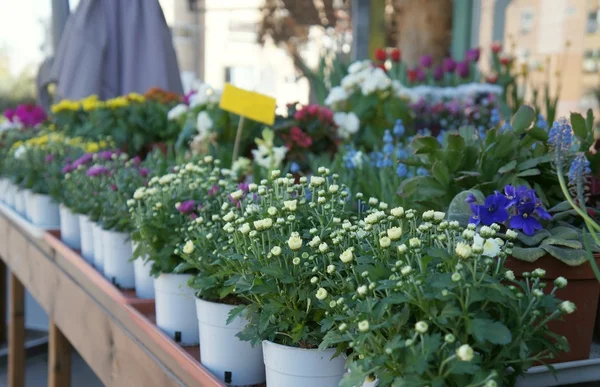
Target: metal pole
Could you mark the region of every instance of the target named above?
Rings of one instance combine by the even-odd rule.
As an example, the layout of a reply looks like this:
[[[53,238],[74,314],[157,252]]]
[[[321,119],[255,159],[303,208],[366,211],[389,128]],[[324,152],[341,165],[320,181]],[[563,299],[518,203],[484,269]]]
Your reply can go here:
[[[53,52],[56,53],[62,34],[65,25],[70,12],[69,0],[52,0],[52,29],[51,27],[52,34]]]

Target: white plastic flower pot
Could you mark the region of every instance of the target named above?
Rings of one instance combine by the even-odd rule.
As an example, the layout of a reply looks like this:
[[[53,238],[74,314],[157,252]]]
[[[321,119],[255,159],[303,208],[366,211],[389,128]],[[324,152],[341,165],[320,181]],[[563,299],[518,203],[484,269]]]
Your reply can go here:
[[[30,192],[29,194],[27,206],[29,213],[29,218],[32,223],[37,226],[47,228],[58,228],[60,224],[59,206],[51,197],[47,195]]]
[[[346,371],[344,358],[341,356],[331,359],[335,353],[335,349],[329,349],[322,351],[315,349],[305,349],[281,345],[265,340],[263,343],[264,362],[266,367],[266,380],[267,386],[304,387],[337,387],[339,383]]]
[[[102,233],[102,237],[104,260],[104,276],[116,286],[122,289],[133,289],[135,286],[133,262],[130,261],[132,254],[130,236],[128,233],[105,230]]]
[[[104,273],[104,252],[102,238],[103,230],[101,226],[96,223],[92,223],[93,248],[93,259],[94,257],[93,263],[95,267],[99,272]]]
[[[78,214],[80,231],[81,249],[81,254],[84,259],[90,264],[94,264],[94,238],[92,228],[93,223],[89,219],[88,215]]]
[[[26,205],[25,198],[25,191],[21,189],[18,187],[15,188],[14,199],[15,204],[14,207],[15,211],[21,215],[25,217],[26,215],[25,209]]]
[[[247,386],[265,383],[265,367],[263,359],[262,347],[258,344],[255,348],[248,342],[242,341],[236,336],[244,327],[247,322],[244,318],[238,317],[228,325],[227,320],[230,312],[235,306],[216,303],[196,299],[196,310],[199,323],[200,347],[200,355],[201,363],[212,373],[228,385],[235,386]]]
[[[81,247],[79,220],[77,215],[73,214],[71,210],[65,206],[61,204],[59,207],[60,219],[60,226],[61,238],[63,242],[73,249],[80,249]]]
[[[171,338],[176,342],[184,346],[198,345],[199,341],[199,335],[198,320],[196,314],[194,291],[188,287],[187,283],[193,276],[189,274],[160,274],[160,276],[154,280],[156,321],[157,326]]]
[[[12,208],[16,207],[15,206],[15,186],[12,182],[8,181],[6,184],[6,188],[4,200],[7,205]]]
[[[145,258],[139,257],[133,261],[134,266],[135,288],[137,297],[143,299],[155,299],[154,278],[150,275],[151,271],[152,263]],[[134,252],[137,247],[137,243],[132,241],[132,252]]]
[[[24,214],[26,219],[30,221],[32,220],[32,210],[30,204],[31,206],[33,192],[32,191],[28,189],[23,189],[24,195],[25,205]]]

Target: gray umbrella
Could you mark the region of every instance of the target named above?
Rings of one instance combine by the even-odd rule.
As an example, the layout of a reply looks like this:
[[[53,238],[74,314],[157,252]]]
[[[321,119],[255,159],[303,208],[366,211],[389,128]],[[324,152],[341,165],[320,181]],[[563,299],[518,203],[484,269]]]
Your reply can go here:
[[[157,0],[81,0],[77,9],[68,19],[53,63],[50,80],[58,83],[56,91],[58,99],[79,99],[95,94],[104,99],[133,92],[143,93],[153,86],[179,94],[183,93],[179,70],[170,32],[159,4]]]

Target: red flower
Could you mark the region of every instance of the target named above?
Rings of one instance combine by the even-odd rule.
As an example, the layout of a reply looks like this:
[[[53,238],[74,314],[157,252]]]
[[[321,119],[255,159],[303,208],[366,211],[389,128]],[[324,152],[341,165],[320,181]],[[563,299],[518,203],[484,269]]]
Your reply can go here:
[[[306,109],[307,110],[309,115],[313,116],[318,114],[319,112],[319,106],[315,104],[310,104],[312,105],[308,105]]]
[[[500,63],[505,66],[510,66],[512,63],[513,59],[511,56],[507,55],[502,55],[500,58]]]
[[[502,46],[500,42],[493,42],[491,46],[491,48],[492,52],[497,54],[502,50]]]
[[[326,107],[321,107],[320,116],[320,118],[321,120],[326,122],[327,123],[331,123],[333,119],[333,111]]]
[[[494,73],[492,73],[485,77],[487,83],[493,84],[497,83],[498,79],[498,74]]]
[[[299,147],[304,148],[309,148],[312,144],[312,138],[301,130],[299,127],[295,126],[290,129],[290,137],[292,141],[296,143]]]
[[[387,58],[387,54],[385,50],[385,49],[380,48],[375,50],[375,59],[381,62],[385,61]]]
[[[418,73],[416,69],[412,69],[414,70],[407,70],[407,76],[409,80],[411,83],[415,81],[417,77]]]
[[[300,121],[304,119],[305,117],[305,110],[303,109],[296,111],[294,115],[294,119],[298,121]]]
[[[391,57],[392,61],[397,63],[401,61],[402,56],[401,55],[401,50],[397,48],[393,48],[390,54],[390,59]]]

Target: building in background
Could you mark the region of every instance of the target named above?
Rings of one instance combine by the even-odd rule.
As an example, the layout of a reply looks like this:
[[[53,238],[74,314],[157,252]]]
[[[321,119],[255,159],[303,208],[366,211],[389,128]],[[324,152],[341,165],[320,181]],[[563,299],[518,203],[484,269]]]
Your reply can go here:
[[[488,50],[492,41],[503,40],[505,50],[515,55],[517,67],[527,63],[530,73],[531,85],[539,85],[549,81],[551,91],[556,91],[559,83],[561,87],[558,115],[567,115],[571,111],[580,111],[590,108],[598,109],[596,91],[600,86],[600,1],[596,0],[481,0],[478,45]],[[505,8],[505,14],[501,14],[501,8]],[[504,33],[499,34],[502,28]]]
[[[264,0],[160,0],[167,22],[171,28],[174,43],[185,89],[189,89],[192,80],[196,78],[217,88],[222,88],[225,83],[230,83],[243,88],[260,92],[275,97],[280,104],[292,102],[307,103],[309,89],[307,80],[299,78],[293,62],[284,49],[280,48],[269,42],[263,45],[258,42],[258,34]]]

